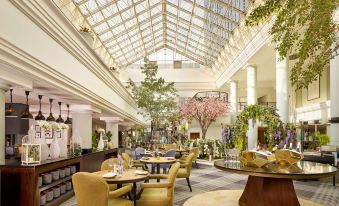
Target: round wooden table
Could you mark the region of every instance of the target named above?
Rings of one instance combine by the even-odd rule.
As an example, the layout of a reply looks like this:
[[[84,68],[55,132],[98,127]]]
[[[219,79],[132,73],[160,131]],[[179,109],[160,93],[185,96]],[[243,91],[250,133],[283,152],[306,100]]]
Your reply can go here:
[[[249,167],[239,162],[227,162],[223,160],[214,161],[214,166],[219,169],[224,171],[241,174],[248,175],[248,180],[245,188],[239,200],[239,206],[267,206],[272,205],[279,206],[283,206],[287,205],[292,206],[299,206],[300,204],[294,189],[293,183],[292,179],[316,179],[335,176],[337,171],[335,167],[325,164],[303,161],[301,161],[293,165],[287,166],[282,166],[278,164],[272,164],[262,168]]]
[[[147,180],[149,178],[150,174],[148,173],[144,175],[135,174],[136,171],[140,171],[141,170],[131,169],[127,169],[129,170],[124,170],[122,175],[121,176],[117,176],[110,178],[104,178],[108,184],[116,184],[117,186],[117,188],[121,188],[123,184],[133,183],[133,187],[132,191],[133,195],[134,205],[136,205],[136,197],[137,199],[136,189],[137,185],[135,184],[138,182]],[[109,172],[111,172],[107,170],[105,170],[92,173],[102,177],[102,175],[103,175]]]
[[[159,174],[160,174],[160,164],[172,164],[176,162],[177,161],[174,157],[174,159],[169,159],[166,157],[158,157],[160,158],[154,157],[151,157],[147,158],[141,158],[140,161],[141,162],[145,164],[155,164],[157,165],[157,169],[156,173]],[[152,174],[154,174],[155,173],[154,168],[153,166],[152,168]],[[157,181],[159,182],[159,178]]]

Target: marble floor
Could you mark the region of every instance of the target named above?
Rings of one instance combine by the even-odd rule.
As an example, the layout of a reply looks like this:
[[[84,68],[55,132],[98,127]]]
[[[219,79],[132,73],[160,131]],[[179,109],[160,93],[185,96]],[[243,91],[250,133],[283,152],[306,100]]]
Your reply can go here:
[[[236,190],[243,189],[245,185],[247,180],[247,176],[243,175],[229,173],[221,171],[206,163],[203,162],[199,164],[199,169],[193,168],[191,176],[191,181],[193,192],[190,192],[185,179],[181,179],[176,182],[174,206],[182,206],[186,200],[194,195],[210,191],[219,190]],[[336,181],[338,185],[334,187],[332,184],[332,178],[326,178],[319,181],[294,181],[294,185],[298,196],[304,199],[320,203],[320,204],[328,206],[335,206],[339,205],[339,173]],[[62,206],[74,206],[77,204],[74,197],[64,203]]]

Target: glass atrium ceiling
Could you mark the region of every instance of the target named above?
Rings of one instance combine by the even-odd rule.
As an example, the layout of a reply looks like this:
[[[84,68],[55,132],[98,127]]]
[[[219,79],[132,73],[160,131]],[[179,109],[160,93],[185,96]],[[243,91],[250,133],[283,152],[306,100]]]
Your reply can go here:
[[[85,22],[96,35],[105,49],[111,56],[119,67],[126,67],[164,48],[167,48],[200,64],[206,66],[210,66],[215,61],[222,50],[234,28],[236,27],[246,11],[249,4],[249,0],[72,0],[58,0],[72,2],[80,12]]]

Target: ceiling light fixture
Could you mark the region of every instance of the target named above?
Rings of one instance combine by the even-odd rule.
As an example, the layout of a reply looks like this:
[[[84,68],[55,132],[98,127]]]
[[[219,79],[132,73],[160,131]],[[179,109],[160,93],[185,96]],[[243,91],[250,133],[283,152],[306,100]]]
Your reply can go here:
[[[41,120],[45,120],[45,118],[42,113],[41,110],[41,105],[42,95],[38,95],[39,101],[39,110],[38,114],[35,118],[35,120],[40,121]]]
[[[55,121],[55,118],[53,116],[52,111],[52,107],[53,99],[49,99],[50,105],[50,113],[46,120],[47,121],[53,121],[51,122]]]
[[[61,116],[61,104],[63,103],[59,102],[58,101],[59,107],[59,116],[57,120],[55,121],[58,123],[64,123],[64,121]]]
[[[70,118],[69,117],[69,104],[67,104],[67,118],[65,122],[63,123],[68,124],[72,124],[72,122]]]
[[[18,117],[17,113],[16,112],[13,108],[12,99],[12,93],[13,89],[10,89],[10,103],[7,110],[5,112],[5,116],[8,117]]]
[[[26,108],[24,112],[22,113],[21,118],[24,119],[33,119],[33,117],[31,113],[29,111],[28,97],[30,93],[30,91],[25,91],[26,97]]]

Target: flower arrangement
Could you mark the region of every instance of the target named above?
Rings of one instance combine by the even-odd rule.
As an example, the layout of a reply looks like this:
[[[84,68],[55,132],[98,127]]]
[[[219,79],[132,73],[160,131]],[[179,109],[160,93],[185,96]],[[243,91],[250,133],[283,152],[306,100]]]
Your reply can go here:
[[[56,131],[61,131],[62,129],[61,125],[59,123],[53,122],[51,124],[52,129]]]
[[[51,129],[52,127],[50,123],[46,121],[38,121],[37,123],[39,126],[40,127],[44,129]]]
[[[69,125],[62,123],[60,125],[62,130],[67,129],[69,129]]]

